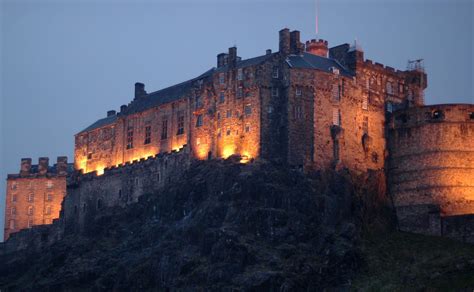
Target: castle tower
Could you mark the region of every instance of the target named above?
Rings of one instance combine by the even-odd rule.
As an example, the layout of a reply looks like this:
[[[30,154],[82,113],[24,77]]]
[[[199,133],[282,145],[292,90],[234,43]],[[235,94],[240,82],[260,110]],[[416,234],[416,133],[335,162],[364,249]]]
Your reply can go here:
[[[328,41],[321,39],[312,39],[311,41],[307,41],[306,44],[306,52],[312,54],[317,55],[323,57],[328,57]]]

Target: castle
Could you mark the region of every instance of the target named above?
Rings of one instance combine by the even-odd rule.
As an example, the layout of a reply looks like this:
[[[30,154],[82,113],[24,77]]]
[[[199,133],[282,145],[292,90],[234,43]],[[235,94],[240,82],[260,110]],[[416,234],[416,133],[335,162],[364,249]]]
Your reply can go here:
[[[119,112],[110,109],[106,116],[75,135],[74,168],[76,172],[71,177],[64,200],[62,213],[65,230],[80,229],[90,216],[107,206],[124,205],[137,200],[142,192],[157,190],[184,171],[192,159],[226,158],[232,155],[239,155],[243,163],[258,159],[273,160],[305,171],[346,168],[353,172],[384,171],[388,177],[388,187],[394,203],[402,230],[441,235],[458,230],[450,218],[474,213],[474,104],[424,106],[424,90],[427,86],[427,75],[419,64],[402,71],[365,59],[363,49],[357,44],[344,44],[330,48],[326,40],[316,39],[301,43],[299,32],[284,28],[279,33],[279,52],[268,50],[262,56],[241,60],[235,47],[217,55],[217,66],[192,79],[155,92],[147,93],[144,84],[136,82],[134,99],[127,105],[122,105]],[[12,221],[9,210],[18,203],[9,200],[10,175],[7,193],[7,222]],[[474,218],[467,217],[461,222],[474,225]],[[17,231],[6,226],[5,235]]]

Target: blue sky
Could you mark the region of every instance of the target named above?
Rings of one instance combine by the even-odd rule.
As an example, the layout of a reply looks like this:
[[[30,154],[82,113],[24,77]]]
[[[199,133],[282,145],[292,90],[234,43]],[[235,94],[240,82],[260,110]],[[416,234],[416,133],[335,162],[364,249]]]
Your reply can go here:
[[[267,48],[278,51],[278,31],[284,27],[301,30],[302,41],[315,37],[315,2],[302,0],[252,1],[212,0],[206,1],[44,1],[0,0],[0,197],[0,226],[3,226],[5,185],[6,173],[18,173],[21,157],[31,157],[35,163],[40,156],[49,156],[52,163],[58,155],[66,155],[73,161],[73,135],[101,117],[105,117],[107,109],[117,109],[132,100],[135,81],[145,82],[147,91],[153,91],[196,76],[214,66],[217,54],[236,44],[239,56],[247,58],[263,54]],[[474,103],[473,78],[473,26],[474,2],[469,0],[404,0],[394,1],[320,0],[319,37],[327,39],[330,46],[353,42],[356,37],[364,49],[366,58],[400,69],[405,69],[408,59],[424,58],[429,84],[426,93],[425,103]]]

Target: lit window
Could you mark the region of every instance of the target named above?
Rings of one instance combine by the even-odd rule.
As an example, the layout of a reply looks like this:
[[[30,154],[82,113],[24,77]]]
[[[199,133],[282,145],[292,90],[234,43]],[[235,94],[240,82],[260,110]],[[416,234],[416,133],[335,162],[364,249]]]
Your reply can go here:
[[[28,196],[28,202],[33,202],[34,200],[34,194],[32,193],[31,192]]]
[[[33,214],[33,206],[29,206],[28,209],[27,214],[30,216],[34,215]]]
[[[272,87],[272,95],[273,97],[277,97],[279,96],[279,92],[278,88],[274,87]]]
[[[250,116],[252,113],[252,109],[250,105],[246,105],[244,109],[245,110],[245,114],[246,116]]]
[[[368,118],[366,115],[363,120],[363,124],[362,126],[363,132],[364,134],[368,134],[369,132],[369,123]]]
[[[232,111],[231,110],[227,110],[226,114],[226,118],[231,118],[232,116]]]
[[[300,87],[296,87],[296,96],[301,96],[302,95],[302,91]]]
[[[225,84],[225,73],[219,73],[219,83],[221,84]]]
[[[201,96],[196,96],[195,99],[195,108],[198,109],[202,107],[203,106],[202,101],[202,100]]]
[[[48,193],[47,196],[47,201],[50,202],[53,200],[53,195],[50,193]]]
[[[45,213],[46,215],[50,215],[51,213],[51,206],[49,205],[47,205],[45,209]]]
[[[162,129],[161,136],[161,140],[163,140],[167,139],[167,129],[168,131],[167,123],[167,119],[164,119],[162,122]]]
[[[151,142],[151,126],[146,126],[145,129],[145,137],[144,144],[150,144]]]
[[[184,134],[184,117],[185,116],[182,115],[178,116],[178,128],[177,135],[180,135]]]
[[[239,80],[243,80],[243,72],[242,68],[239,68],[237,74],[237,79]]]
[[[224,103],[225,101],[225,95],[224,91],[221,91],[219,97],[219,101],[220,103]]]
[[[276,66],[274,66],[272,72],[272,78],[278,78],[279,76],[279,68]]]
[[[127,133],[127,147],[125,148],[129,149],[132,149],[133,147],[133,127],[129,127]]]
[[[203,118],[202,114],[198,114],[200,115],[197,115],[196,123],[196,127],[201,127],[203,124]]]
[[[340,126],[341,126],[341,113],[339,109],[333,108],[333,125]]]

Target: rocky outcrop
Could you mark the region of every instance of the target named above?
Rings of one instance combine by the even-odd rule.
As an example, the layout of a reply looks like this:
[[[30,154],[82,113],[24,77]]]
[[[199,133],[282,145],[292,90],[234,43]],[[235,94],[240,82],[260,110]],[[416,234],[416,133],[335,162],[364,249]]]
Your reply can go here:
[[[307,175],[302,172],[260,161],[248,164],[236,164],[236,157],[223,161],[195,162],[176,184],[168,185],[160,192],[142,195],[138,202],[124,208],[118,207],[104,209],[89,223],[81,234],[68,234],[50,245],[0,255],[0,288],[7,290],[63,290],[78,289],[119,290],[157,289],[208,290],[305,290],[312,288],[349,287],[353,276],[361,262],[358,244],[359,224],[375,213],[358,198],[368,190],[359,187],[348,173],[318,173]],[[375,179],[374,189],[384,188],[382,177],[355,178],[360,181]]]

